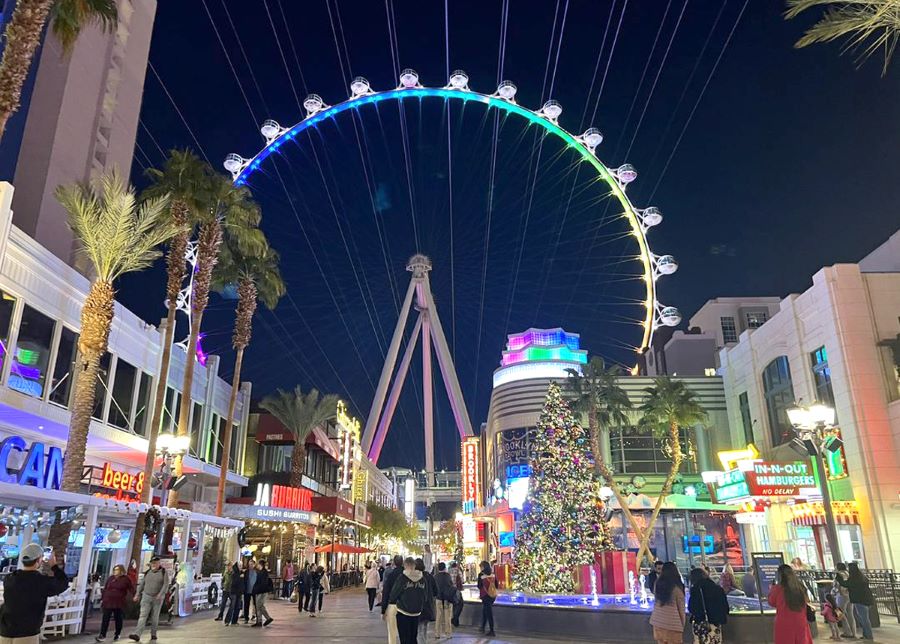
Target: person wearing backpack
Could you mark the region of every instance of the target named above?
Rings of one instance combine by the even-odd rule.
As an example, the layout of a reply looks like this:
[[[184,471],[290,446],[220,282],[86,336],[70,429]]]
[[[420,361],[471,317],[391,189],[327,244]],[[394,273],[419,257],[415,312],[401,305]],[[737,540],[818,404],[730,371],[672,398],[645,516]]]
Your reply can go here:
[[[436,590],[436,639],[452,638],[452,613],[457,591],[453,579],[446,569],[446,563],[440,562],[437,568],[438,572],[434,575]]]
[[[415,558],[415,569],[423,573],[424,579],[426,583],[426,600],[421,614],[419,620],[417,631],[417,644],[427,644],[428,638],[428,624],[436,620],[436,601],[437,591],[434,576],[425,570],[425,564],[423,558]]]
[[[402,573],[397,577],[392,586],[389,600],[389,604],[395,604],[397,613],[396,621],[400,644],[416,644],[419,618],[425,609],[428,588],[428,584],[422,571],[416,570],[415,561],[412,557],[407,557],[404,561],[404,568]]]
[[[487,636],[491,637],[495,637],[494,624],[494,620],[492,608],[497,596],[496,578],[493,574],[491,566],[487,561],[482,561],[480,565],[480,570],[477,583],[480,599],[482,603],[482,623],[480,631],[485,634],[485,628],[489,625]]]

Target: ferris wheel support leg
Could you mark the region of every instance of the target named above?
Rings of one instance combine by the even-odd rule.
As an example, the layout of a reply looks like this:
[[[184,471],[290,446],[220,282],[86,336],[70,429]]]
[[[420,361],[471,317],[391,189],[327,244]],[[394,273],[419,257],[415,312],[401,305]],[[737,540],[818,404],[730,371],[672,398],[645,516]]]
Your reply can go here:
[[[371,446],[367,451],[368,457],[373,463],[377,464],[384,441],[399,399],[423,323],[423,314],[420,312],[414,327],[399,367],[392,387],[385,406],[383,416],[378,421]]]
[[[428,310],[419,315],[423,319],[422,330],[422,341],[423,347],[422,351],[423,365],[423,398],[426,478],[427,476],[428,487],[434,487],[434,474],[435,470],[434,459],[434,430],[433,407],[433,390],[431,344],[431,326]]]
[[[366,420],[366,424],[363,436],[363,448],[367,453],[371,451],[377,424],[384,406],[387,390],[396,361],[415,290],[415,281],[411,280],[401,308],[391,343],[389,347],[369,414]]]
[[[462,438],[474,436],[470,419],[458,380],[456,371],[435,306],[430,288],[430,284],[426,284],[424,291],[430,318],[431,334],[435,345],[435,349],[443,380],[447,391],[457,428]]]

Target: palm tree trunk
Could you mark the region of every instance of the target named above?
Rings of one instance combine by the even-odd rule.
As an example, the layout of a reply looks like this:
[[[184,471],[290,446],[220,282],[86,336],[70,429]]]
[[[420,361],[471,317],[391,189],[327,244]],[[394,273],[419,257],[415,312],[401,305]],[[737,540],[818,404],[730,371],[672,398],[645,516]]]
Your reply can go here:
[[[216,508],[216,516],[222,516],[225,493],[226,481],[229,465],[231,442],[233,430],[233,421],[236,404],[236,400],[240,384],[240,377],[244,352],[244,347],[240,347],[237,351],[228,409],[227,420],[222,438],[223,447],[218,486]]]
[[[302,477],[305,469],[306,453],[306,449],[303,443],[305,439],[298,435],[295,435],[295,443],[292,451],[291,462],[291,467],[289,485],[292,487],[300,487],[302,483]]]
[[[166,325],[162,349],[160,372],[157,381],[152,415],[150,423],[147,452],[144,467],[144,484],[140,499],[142,503],[150,504],[152,497],[152,487],[149,483],[152,477],[156,456],[156,445],[162,422],[176,322],[177,302],[185,276],[185,260],[190,234],[186,227],[190,210],[182,200],[176,200],[171,203],[170,211],[172,220],[185,228],[184,232],[178,234],[171,240],[167,258],[167,312]],[[145,513],[140,513],[137,518],[132,547],[130,561],[140,562],[143,533],[145,526]]]
[[[610,469],[604,460],[601,445],[599,423],[595,412],[589,411],[588,415],[591,445],[594,456],[594,466],[595,474],[598,480],[603,480],[612,490],[626,520],[639,539],[643,539],[644,534],[631,511],[623,494]],[[627,551],[627,530],[623,524],[625,546]]]
[[[22,88],[27,77],[36,51],[40,43],[43,30],[48,18],[49,12],[53,4],[53,0],[18,0],[4,34],[5,47],[0,65],[0,139],[10,118],[19,109]]]
[[[675,479],[680,469],[683,457],[677,423],[670,421],[669,428],[669,438],[671,442],[673,451],[671,467],[657,500],[653,510],[645,532],[641,541],[637,556],[638,567],[639,566],[643,556],[649,552],[649,539],[656,521],[660,512],[662,504],[671,491]]]

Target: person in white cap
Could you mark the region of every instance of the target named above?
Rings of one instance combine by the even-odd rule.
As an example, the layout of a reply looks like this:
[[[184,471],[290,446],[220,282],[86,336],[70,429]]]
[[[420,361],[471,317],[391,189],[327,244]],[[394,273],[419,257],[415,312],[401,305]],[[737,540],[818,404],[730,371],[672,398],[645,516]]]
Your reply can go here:
[[[139,583],[134,599],[140,602],[140,612],[138,622],[135,631],[128,637],[134,641],[140,641],[142,633],[147,624],[148,618],[150,619],[151,640],[157,640],[157,631],[162,604],[168,585],[168,577],[167,572],[161,565],[159,556],[154,555],[150,560],[150,568],[144,574]]]
[[[60,594],[68,588],[69,582],[62,565],[58,565],[52,554],[47,562],[51,568],[52,576],[43,574],[39,569],[41,565],[44,551],[38,543],[30,543],[22,549],[21,556],[22,567],[4,578],[4,602],[0,608],[0,644],[38,644],[48,597]]]

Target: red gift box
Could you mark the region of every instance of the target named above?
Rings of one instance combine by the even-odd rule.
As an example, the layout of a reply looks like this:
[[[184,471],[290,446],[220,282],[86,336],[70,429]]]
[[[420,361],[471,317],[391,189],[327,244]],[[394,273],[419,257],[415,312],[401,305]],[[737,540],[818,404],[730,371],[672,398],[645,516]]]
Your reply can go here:
[[[632,591],[628,585],[628,572],[632,571],[637,579],[636,553],[628,551],[605,551],[595,555],[596,564],[599,568],[601,581],[598,585],[603,589],[599,592],[606,594],[626,594]]]
[[[586,564],[578,565],[575,570],[575,593],[580,594],[593,594],[602,592],[601,576],[600,565],[596,564]]]

